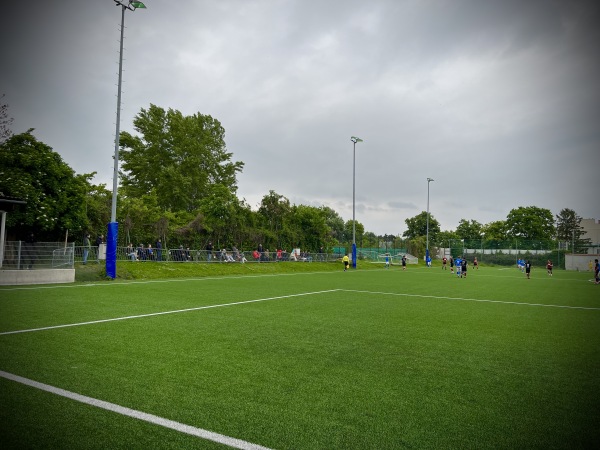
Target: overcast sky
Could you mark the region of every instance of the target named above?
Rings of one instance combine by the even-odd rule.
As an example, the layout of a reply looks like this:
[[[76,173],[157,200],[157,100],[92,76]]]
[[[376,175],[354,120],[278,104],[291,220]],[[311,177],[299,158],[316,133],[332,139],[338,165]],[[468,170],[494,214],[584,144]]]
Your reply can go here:
[[[293,203],[334,208],[346,221],[352,219],[352,135],[365,141],[356,145],[356,219],[375,234],[400,234],[406,230],[405,220],[427,210],[427,180],[430,176],[430,212],[444,230],[455,230],[461,218],[486,223],[504,219],[512,208],[534,205],[557,213],[569,207],[582,217],[600,219],[600,123],[599,2],[571,0],[373,0],[369,1],[339,0],[144,0],[147,9],[126,12],[121,130],[133,132],[133,117],[150,103],[190,115],[198,112],[216,117],[225,128],[227,149],[246,166],[238,178],[238,198],[245,198],[254,210],[270,189],[288,198]],[[35,136],[58,152],[78,174],[98,172],[94,181],[112,187],[120,19],[121,15],[113,0],[28,0],[2,6],[0,91],[14,121],[12,129],[15,134],[35,127]]]

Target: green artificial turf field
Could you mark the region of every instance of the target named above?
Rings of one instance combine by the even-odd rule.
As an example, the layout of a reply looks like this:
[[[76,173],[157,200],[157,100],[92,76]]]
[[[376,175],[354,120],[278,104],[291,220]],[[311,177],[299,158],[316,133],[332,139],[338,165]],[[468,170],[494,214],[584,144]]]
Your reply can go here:
[[[0,288],[0,435],[4,448],[212,448],[337,449],[450,448],[599,448],[600,442],[600,287],[590,282],[591,274],[557,271],[552,278],[535,269],[530,280],[515,269],[482,268],[461,279],[437,267],[410,266],[406,269],[292,273],[131,282],[104,282],[62,286]]]

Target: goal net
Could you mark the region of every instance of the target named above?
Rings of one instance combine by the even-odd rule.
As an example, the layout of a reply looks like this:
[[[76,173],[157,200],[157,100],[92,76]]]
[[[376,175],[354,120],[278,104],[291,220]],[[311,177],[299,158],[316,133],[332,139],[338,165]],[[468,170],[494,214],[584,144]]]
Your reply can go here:
[[[377,262],[380,263],[385,264],[386,260],[388,260],[390,265],[402,265],[402,257],[406,255],[407,264],[418,264],[418,258],[412,255],[408,254],[397,254],[393,255],[388,253],[384,254],[379,254],[377,257]]]

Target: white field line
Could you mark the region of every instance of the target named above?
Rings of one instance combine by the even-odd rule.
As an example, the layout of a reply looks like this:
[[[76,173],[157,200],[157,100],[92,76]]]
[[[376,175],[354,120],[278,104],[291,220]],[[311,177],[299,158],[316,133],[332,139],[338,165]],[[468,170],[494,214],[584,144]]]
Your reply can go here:
[[[38,328],[1,332],[0,336],[14,334],[40,331],[79,326],[126,320],[171,314],[181,313],[221,307],[226,307],[254,303],[282,299],[320,294],[338,291],[341,289],[332,289],[321,291],[309,292],[272,297],[221,304],[212,305],[176,310],[128,316],[77,323],[65,324]]]
[[[269,450],[268,448],[245,441],[227,436],[207,430],[191,426],[150,414],[86,396],[45,384],[26,378],[6,372],[0,370],[0,377],[57,395],[89,405],[157,425],[190,435],[229,446],[236,449],[255,450]]]
[[[600,311],[600,307],[594,307],[572,306],[565,305],[545,304],[508,301],[484,299],[465,298],[455,297],[437,296],[413,294],[371,291],[359,290],[339,289],[339,291],[346,292],[361,293],[383,295],[398,296],[419,298],[448,300],[459,301],[481,302],[486,303],[511,304],[515,305],[532,306],[556,308],[586,310],[595,310]]]
[[[228,276],[220,276],[189,278],[178,278],[157,280],[112,282],[108,281],[99,283],[69,284],[47,285],[22,286],[5,288],[0,287],[0,293],[6,291],[36,290],[53,289],[63,289],[84,288],[91,287],[132,286],[143,284],[168,283],[224,280],[271,277],[311,275],[320,274],[334,274],[342,271],[341,267],[339,271],[306,272],[294,273],[270,274],[250,275]]]

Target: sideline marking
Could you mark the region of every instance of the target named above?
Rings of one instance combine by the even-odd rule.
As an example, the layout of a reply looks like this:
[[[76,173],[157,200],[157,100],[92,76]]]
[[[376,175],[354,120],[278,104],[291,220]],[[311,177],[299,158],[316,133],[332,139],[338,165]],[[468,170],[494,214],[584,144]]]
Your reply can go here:
[[[0,332],[0,336],[6,335],[40,331],[79,326],[103,323],[116,321],[133,319],[164,315],[194,311],[222,307],[233,306],[252,303],[303,296],[314,295],[338,291],[341,289],[331,289],[329,290],[319,291],[264,298],[260,299],[242,301],[222,304],[209,305],[198,307],[144,314],[97,320],[84,322],[42,327],[32,329],[16,330],[4,332]]]
[[[195,427],[154,415],[101,400],[89,397],[59,388],[6,372],[0,370],[0,377],[13,381],[60,396],[99,408],[147,422],[167,428],[183,433],[226,445],[233,448],[248,450],[271,450],[262,446],[207,430]]]
[[[529,306],[535,306],[568,309],[595,310],[600,310],[600,307],[594,307],[572,306],[565,305],[545,304],[520,302],[484,299],[464,298],[440,296],[423,295],[415,294],[409,294],[388,292],[368,291],[359,290],[339,289],[344,292],[349,292],[373,294],[399,296],[410,297],[425,298],[438,299],[460,301],[466,301],[477,302],[492,303],[509,304]]]

